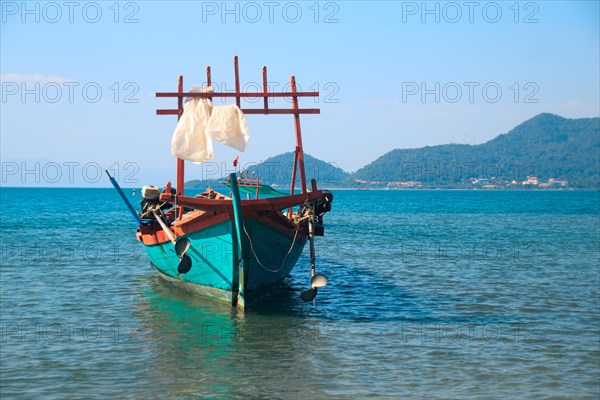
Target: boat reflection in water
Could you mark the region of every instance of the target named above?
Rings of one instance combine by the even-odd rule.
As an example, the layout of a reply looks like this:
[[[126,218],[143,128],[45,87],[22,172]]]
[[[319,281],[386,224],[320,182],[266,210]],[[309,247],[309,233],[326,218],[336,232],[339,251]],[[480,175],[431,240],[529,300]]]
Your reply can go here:
[[[146,340],[151,358],[148,368],[157,396],[174,396],[179,398],[190,395],[205,397],[294,397],[312,392],[310,397],[319,396],[325,388],[327,377],[314,375],[321,352],[326,352],[328,338],[335,333],[334,325],[311,319],[307,314],[312,307],[306,307],[298,297],[298,292],[284,282],[278,290],[249,314],[240,313],[226,303],[190,295],[157,277],[152,277],[145,285],[139,305],[138,316],[141,322],[142,337]]]

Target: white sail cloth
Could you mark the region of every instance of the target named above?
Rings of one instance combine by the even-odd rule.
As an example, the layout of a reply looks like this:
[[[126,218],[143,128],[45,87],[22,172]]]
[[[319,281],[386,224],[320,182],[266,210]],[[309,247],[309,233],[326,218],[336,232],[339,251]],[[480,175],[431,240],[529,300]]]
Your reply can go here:
[[[236,149],[242,152],[244,152],[249,136],[248,129],[245,116],[239,107],[235,105],[227,105],[223,106],[217,106],[213,108],[208,124],[208,131],[211,135],[213,139],[222,144]]]
[[[184,105],[184,110],[172,137],[172,155],[181,159],[201,162],[215,158],[214,154],[212,142],[208,132],[206,129],[212,112],[212,104],[209,99],[195,98],[189,98]],[[208,92],[212,91],[212,87],[205,89],[193,87],[190,92]]]
[[[248,126],[243,112],[235,105],[213,106],[209,99],[195,98],[189,98],[184,105],[184,111],[177,125],[172,138],[172,152],[173,156],[198,163],[214,159],[213,139],[220,143],[244,152],[249,136]],[[191,92],[213,92],[212,86],[205,89],[193,87]]]

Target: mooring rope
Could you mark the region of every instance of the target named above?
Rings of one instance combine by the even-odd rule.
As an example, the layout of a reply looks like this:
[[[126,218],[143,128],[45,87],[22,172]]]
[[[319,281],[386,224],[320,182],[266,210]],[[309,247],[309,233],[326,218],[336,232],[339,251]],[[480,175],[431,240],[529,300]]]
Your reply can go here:
[[[244,227],[244,231],[249,241],[251,250],[259,265],[266,270],[274,273],[278,272],[282,269],[286,262],[287,258],[293,249],[294,246],[296,241],[298,232],[299,230],[300,224],[298,223],[297,227],[292,244],[283,261],[281,265],[278,269],[271,269],[265,266],[259,259],[257,255],[254,250],[252,241],[248,232],[245,226]]]

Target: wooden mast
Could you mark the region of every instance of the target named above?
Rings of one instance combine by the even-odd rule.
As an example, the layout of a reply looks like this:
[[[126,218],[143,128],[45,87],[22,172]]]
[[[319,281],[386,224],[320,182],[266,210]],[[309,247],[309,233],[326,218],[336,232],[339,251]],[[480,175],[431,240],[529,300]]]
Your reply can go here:
[[[296,169],[296,161],[299,167],[302,189],[302,193],[306,193],[306,179],[304,165],[304,158],[302,140],[300,122],[300,118],[298,113],[294,113],[295,130],[296,138],[296,153],[295,158],[294,169]],[[297,91],[296,86],[295,77],[291,76],[290,82],[291,86],[291,90],[293,94],[292,101],[293,110],[296,111],[299,109],[298,102],[298,97],[295,95]],[[295,182],[295,176],[291,184],[291,191],[290,195],[293,195],[294,186]]]
[[[177,157],[176,188],[176,192],[178,196],[184,196],[184,160]],[[183,113],[183,97],[179,95],[178,100],[178,122],[181,117]],[[183,76],[178,76],[178,94],[182,95],[183,91]],[[178,216],[180,220],[183,216],[183,207],[180,207]]]
[[[263,81],[263,91],[265,96],[264,99],[264,109],[268,111],[268,98],[267,96],[268,92],[267,73],[267,67],[263,65],[262,69]]]
[[[239,75],[238,58],[237,56],[234,56],[234,72],[236,100],[236,104],[238,108],[241,108],[240,89]]]

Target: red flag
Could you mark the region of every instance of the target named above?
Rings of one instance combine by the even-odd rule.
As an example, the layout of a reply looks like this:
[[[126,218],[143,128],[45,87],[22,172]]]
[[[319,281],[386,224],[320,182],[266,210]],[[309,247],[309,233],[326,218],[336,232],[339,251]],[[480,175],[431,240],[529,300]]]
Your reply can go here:
[[[236,167],[237,167],[239,159],[239,155],[238,157],[237,155],[233,162],[233,166]]]

